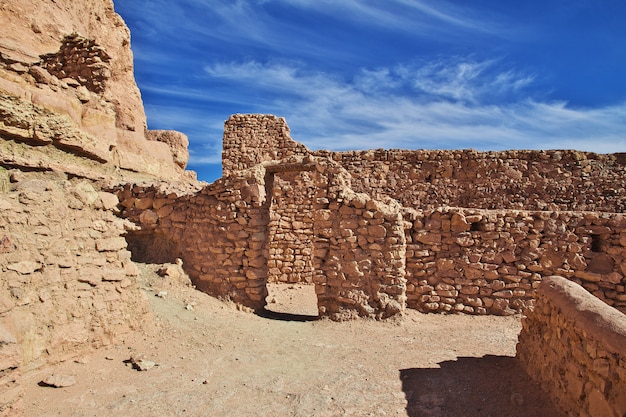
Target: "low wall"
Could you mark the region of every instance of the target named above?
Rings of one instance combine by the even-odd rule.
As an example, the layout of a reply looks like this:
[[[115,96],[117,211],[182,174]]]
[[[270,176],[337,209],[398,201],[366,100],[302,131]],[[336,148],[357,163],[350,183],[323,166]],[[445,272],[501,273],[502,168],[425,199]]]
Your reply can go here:
[[[463,312],[475,314],[508,314],[522,311],[531,304],[543,276],[558,274],[582,285],[596,297],[626,312],[626,216],[622,214],[583,212],[562,212],[503,210],[481,210],[444,207],[434,210],[417,211],[405,209],[404,217],[410,224],[407,234],[407,287],[408,307],[427,312]]]
[[[626,316],[598,300],[578,285],[558,276],[544,278],[538,290],[536,307],[526,313],[517,348],[517,357],[530,376],[541,385],[544,390],[550,393],[556,404],[571,416],[610,417],[623,417],[626,413]]]

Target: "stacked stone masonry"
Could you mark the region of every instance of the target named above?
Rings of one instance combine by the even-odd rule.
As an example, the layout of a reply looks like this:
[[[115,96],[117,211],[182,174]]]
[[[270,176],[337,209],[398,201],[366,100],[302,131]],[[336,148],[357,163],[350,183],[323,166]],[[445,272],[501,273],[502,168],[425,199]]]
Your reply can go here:
[[[71,181],[52,176],[26,174],[16,171],[12,176],[11,190],[0,194],[0,326],[13,335],[20,348],[22,365],[31,367],[40,365],[50,360],[57,361],[90,347],[95,347],[110,343],[118,335],[138,327],[148,310],[136,281],[138,270],[131,258],[124,235],[131,224],[115,215],[118,198],[110,193],[96,190],[89,181]],[[0,348],[6,343],[0,340]]]
[[[404,220],[408,222],[406,266],[408,307],[427,312],[464,312],[474,314],[506,314],[523,311],[531,305],[543,276],[558,274],[566,277],[582,285],[595,296],[622,311],[626,311],[625,275],[626,271],[626,215],[619,213],[577,212],[565,211],[484,210],[443,207],[435,210],[404,210]]]
[[[128,185],[117,192],[124,210],[121,215],[140,225],[141,231],[129,237],[131,249],[134,253],[152,256],[166,247],[166,256],[180,257],[197,288],[219,297],[226,298],[253,309],[265,307],[267,291],[266,285],[273,273],[272,253],[280,246],[271,243],[276,237],[272,211],[276,177],[291,172],[307,173],[315,191],[307,205],[313,214],[309,224],[300,226],[304,236],[299,253],[306,255],[311,267],[310,276],[315,286],[320,314],[339,320],[361,316],[372,317],[388,317],[404,310],[406,298],[405,263],[406,238],[399,205],[389,206],[350,190],[348,173],[330,160],[292,156],[282,161],[259,165],[222,179],[201,189],[178,192],[156,186],[143,187]]]
[[[626,415],[626,316],[604,304],[578,285],[562,277],[553,276],[544,279],[538,290],[536,306],[523,320],[523,328],[519,337],[516,356],[529,375],[547,392],[551,395],[555,403],[571,417],[621,417]]]
[[[626,269],[623,208],[625,196],[623,189],[626,177],[623,154],[601,155],[571,151],[518,151],[481,153],[474,151],[378,151],[336,153],[321,151],[308,153],[338,162],[350,173],[350,187],[384,201],[394,199],[404,206],[402,211],[407,243],[406,254],[407,306],[423,311],[462,312],[477,314],[509,314],[522,311],[532,305],[536,289],[544,275],[559,274],[579,283],[605,302],[622,310],[626,309],[624,273]],[[275,189],[270,234],[270,264],[273,271],[272,279],[289,282],[308,281],[308,274],[300,269],[308,265],[310,222],[307,218],[313,207],[310,202],[315,192],[302,174],[282,179]],[[237,162],[240,169],[273,160],[275,155],[293,152],[302,153],[302,148],[288,142],[284,120],[267,116],[235,115],[226,123],[225,138],[230,152],[224,152],[224,165],[233,166]],[[235,150],[240,148],[257,159],[236,158]],[[448,207],[451,202],[465,208]],[[276,127],[270,129],[272,119]]]
[[[111,58],[101,46],[97,45],[94,40],[87,39],[75,33],[65,37],[58,52],[49,54],[42,56],[42,67],[46,69],[48,73],[55,76],[59,79],[70,83],[75,82],[85,87],[90,91],[96,93],[102,93],[105,89],[105,84],[111,76],[110,63]]]
[[[608,155],[574,151],[518,151],[480,152],[473,150],[371,150],[343,152],[316,151],[311,154],[332,158],[349,171],[353,178],[352,185],[355,191],[367,193],[377,199],[388,197],[398,200],[403,206],[421,209],[433,209],[444,206],[471,208],[552,211],[585,211],[624,212],[626,208],[626,192],[625,183],[626,153]]]

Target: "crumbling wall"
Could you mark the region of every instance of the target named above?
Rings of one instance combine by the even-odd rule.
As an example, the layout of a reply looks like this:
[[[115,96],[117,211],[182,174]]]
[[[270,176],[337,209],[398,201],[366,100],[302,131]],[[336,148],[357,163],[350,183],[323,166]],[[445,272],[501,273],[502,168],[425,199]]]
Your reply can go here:
[[[312,280],[315,284],[320,314],[339,320],[359,316],[386,317],[402,312],[405,306],[404,251],[406,247],[400,205],[386,205],[349,190],[349,174],[330,160],[292,156],[284,160],[264,163],[221,179],[203,188],[176,193],[167,187],[127,185],[117,192],[124,208],[122,215],[141,226],[140,233],[150,237],[141,241],[161,246],[165,241],[173,256],[183,259],[185,269],[198,289],[257,310],[265,307],[272,254],[271,218],[271,198],[274,194],[275,177],[287,173],[308,173],[317,191],[311,205],[315,217],[312,223]],[[162,250],[146,247],[144,253]]]
[[[562,277],[552,276],[544,279],[538,290],[536,305],[522,321],[523,326],[519,339],[516,356],[529,375],[547,392],[551,395],[555,403],[570,416],[589,416],[620,417],[626,414],[626,316],[603,303],[576,284]]]
[[[358,194],[346,189],[337,199],[319,199],[314,211],[314,226],[315,240],[314,261],[315,271],[314,280],[321,313],[341,320],[360,316],[386,318],[404,311],[406,303],[405,257],[406,243],[400,206],[392,203],[388,205],[378,202],[363,194]]]
[[[16,172],[11,192],[0,194],[0,301],[1,309],[0,322],[14,334],[21,348],[25,364],[51,357],[58,361],[65,355],[75,354],[77,349],[109,343],[114,337],[140,325],[146,310],[136,282],[137,267],[131,262],[124,235],[130,224],[115,216],[114,211],[118,201],[114,194],[96,191],[88,181],[71,181],[55,179],[37,178]]]
[[[506,210],[479,210],[443,207],[438,209],[421,211],[405,210],[405,219],[411,221],[412,227],[407,230],[407,288],[408,306],[426,312],[463,312],[475,314],[506,314],[523,311],[536,296],[536,289],[543,276],[559,274],[581,284],[594,295],[610,305],[626,311],[626,259],[624,255],[626,247],[626,216],[622,214],[583,212],[561,212]]]
[[[46,54],[42,56],[41,65],[49,74],[70,83],[74,82],[87,88],[87,90],[96,93],[100,93],[104,92],[107,82],[111,76],[110,62],[111,58],[102,47],[93,40],[85,38],[75,33],[66,36],[63,40],[60,48],[57,52]],[[31,71],[37,73],[36,67],[32,67]]]
[[[269,220],[269,212],[266,204],[265,175],[260,169],[244,172],[240,175],[221,179],[202,189],[183,186],[177,190],[175,184],[150,185],[146,187],[130,184],[123,187],[118,193],[123,207],[122,216],[130,219],[142,228],[135,236],[129,236],[130,241],[139,238],[145,246],[143,250],[147,253],[162,251],[160,246],[166,245],[170,256],[182,258],[184,268],[197,288],[212,295],[227,299],[254,309],[262,308],[265,304],[267,271],[267,227]],[[142,235],[148,236],[146,240],[141,240]]]
[[[489,209],[519,209],[543,211],[586,211],[623,212],[626,208],[625,172],[626,153],[606,155],[568,150],[564,151],[518,151],[480,152],[473,150],[384,150],[338,152],[314,151],[314,155],[325,156],[334,159],[352,174],[354,191],[367,193],[377,200],[387,196],[397,200],[404,206],[419,209],[433,209],[444,206]]]
[[[20,387],[20,376],[24,368],[29,369],[66,359],[91,348],[109,344],[119,336],[140,326],[147,317],[147,305],[140,292],[136,279],[138,268],[131,262],[124,235],[131,224],[115,216],[118,200],[115,195],[95,189],[93,184],[85,180],[68,180],[61,174],[24,173],[19,171],[8,172],[0,169],[0,176],[5,186],[0,193],[0,389],[0,395],[0,415],[19,415]]]
[[[463,312],[473,314],[509,314],[522,311],[532,304],[537,286],[545,275],[560,274],[580,283],[602,300],[622,310],[626,310],[624,245],[625,223],[622,213],[626,196],[624,191],[625,175],[623,154],[601,155],[571,151],[512,151],[506,152],[377,150],[358,152],[338,152],[318,151],[309,153],[339,164],[350,174],[346,182],[350,188],[376,199],[396,199],[405,207],[402,211],[406,229],[406,293],[408,306],[426,312]],[[315,220],[329,221],[340,215],[324,213],[327,207],[316,203],[323,194],[315,190],[318,185],[305,176],[295,177],[282,177],[273,191],[274,199],[270,233],[271,268],[278,280],[297,281],[300,275],[294,273],[295,251],[309,251],[310,223],[306,213],[310,211]],[[285,130],[284,120],[264,115],[235,115],[225,123],[225,139],[230,150],[224,153],[224,166],[237,167],[240,148],[247,152],[252,149],[265,160],[281,152],[304,151],[288,137],[277,133]],[[343,238],[344,228],[339,224],[337,239]],[[599,212],[570,211],[582,208],[593,209]],[[466,208],[450,208],[451,202]],[[256,162],[244,156],[251,165]]]
[[[292,156],[307,156],[309,152],[305,146],[291,139],[290,132],[285,119],[270,115],[234,114],[225,123],[223,139],[222,164],[222,170],[224,178],[239,171],[249,169],[263,162],[282,160]]]

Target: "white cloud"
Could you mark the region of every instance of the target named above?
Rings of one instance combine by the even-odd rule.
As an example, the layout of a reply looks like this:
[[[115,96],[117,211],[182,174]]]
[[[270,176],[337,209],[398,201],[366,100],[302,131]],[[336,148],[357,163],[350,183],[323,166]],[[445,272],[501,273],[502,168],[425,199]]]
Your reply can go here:
[[[272,1],[288,4],[292,6],[311,10],[348,21],[356,21],[362,24],[406,31],[423,36],[433,36],[435,32],[439,36],[450,27],[478,32],[494,33],[503,31],[503,26],[492,21],[488,21],[484,15],[478,16],[469,9],[456,6],[444,1],[433,2],[424,0],[388,0],[384,2],[375,2],[364,0],[265,0],[261,3],[267,3]]]
[[[308,71],[299,65],[281,63],[263,64],[254,61],[213,65],[205,69],[210,76],[219,77],[245,89],[258,89],[272,93],[274,98],[264,112],[271,112],[286,117],[294,137],[313,149],[332,149],[336,150],[382,148],[477,148],[482,150],[568,148],[604,152],[626,151],[626,104],[595,109],[573,109],[563,102],[543,102],[524,97],[523,89],[532,83],[534,77],[511,70],[496,71],[496,61],[457,60],[444,65],[442,62],[428,63],[418,67],[405,66],[393,68],[363,69],[350,81],[333,75]],[[412,84],[417,90],[402,89]],[[500,94],[507,100],[495,100]]]

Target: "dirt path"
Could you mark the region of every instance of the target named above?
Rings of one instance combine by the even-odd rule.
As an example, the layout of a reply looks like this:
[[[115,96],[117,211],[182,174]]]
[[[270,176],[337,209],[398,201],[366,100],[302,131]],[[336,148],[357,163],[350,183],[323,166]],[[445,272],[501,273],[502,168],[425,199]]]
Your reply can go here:
[[[164,298],[153,296],[159,289],[149,283],[145,286],[155,318],[141,331],[128,336],[117,345],[99,350],[74,362],[66,362],[27,376],[25,406],[27,416],[121,416],[138,417],[161,416],[535,416],[560,416],[517,366],[513,357],[520,324],[518,318],[426,315],[410,310],[402,319],[379,322],[365,320],[342,323],[326,321],[290,321],[267,318],[244,312],[189,288],[171,287]],[[69,374],[76,378],[76,385],[58,389],[38,386],[38,382],[51,373]],[[141,373],[124,362],[139,352],[159,365]],[[282,305],[279,294],[275,304]]]

